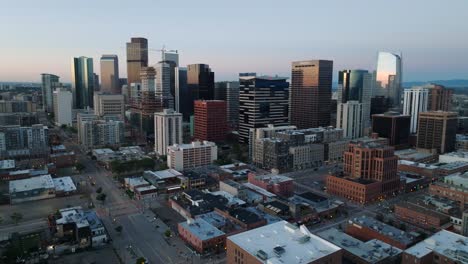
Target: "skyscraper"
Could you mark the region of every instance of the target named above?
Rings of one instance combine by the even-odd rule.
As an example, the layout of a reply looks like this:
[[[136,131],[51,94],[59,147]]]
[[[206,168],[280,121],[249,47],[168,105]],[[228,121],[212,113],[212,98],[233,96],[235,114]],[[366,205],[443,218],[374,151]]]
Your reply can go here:
[[[387,112],[383,114],[376,114],[372,116],[372,132],[377,133],[379,137],[389,138],[388,139],[390,145],[395,147],[395,149],[399,149],[408,146],[409,142],[410,130],[410,125],[411,117],[408,115],[402,115],[397,112]]]
[[[170,82],[169,81],[170,86],[169,90],[170,94],[173,98],[175,98],[176,76],[177,75],[176,70],[178,70],[179,62],[179,55],[177,51],[177,50],[168,51],[168,50],[163,49],[162,52],[161,62],[162,62],[168,65]]]
[[[72,73],[72,85],[73,101],[73,105],[75,109],[83,109],[93,106],[93,97],[95,86],[93,66],[93,58],[82,57],[72,58],[72,63],[71,67]]]
[[[127,81],[129,85],[132,83],[141,83],[140,74],[141,68],[148,66],[148,42],[146,38],[131,38],[131,42],[127,43],[126,42],[127,60]]]
[[[372,74],[370,74],[365,70],[344,70],[339,72],[338,90],[336,127],[343,128],[345,138],[357,138],[363,136],[365,128],[370,128],[370,106],[372,86]]]
[[[222,100],[226,101],[227,107],[227,118],[228,126],[230,130],[237,130],[239,114],[239,81],[230,81],[228,82],[219,82],[215,83],[215,100]]]
[[[245,75],[240,73],[239,80],[240,84],[239,99],[239,142],[244,143],[248,143],[249,139],[249,129],[256,128],[265,127],[270,124],[277,126],[284,126],[289,124],[288,119],[288,105],[289,85],[285,77],[257,76],[253,73]]]
[[[451,107],[451,103],[452,95],[453,91],[441,85],[434,84],[430,84],[430,85],[423,86],[429,88],[429,97],[428,110],[433,111],[450,111]]]
[[[184,119],[188,121],[189,117],[191,100],[190,94],[187,87],[187,68],[181,67],[177,67],[175,70],[175,85],[174,102],[176,111],[182,114]]]
[[[379,52],[378,55],[377,67],[376,80],[376,91],[375,95],[382,95],[388,97],[393,108],[399,108],[401,103],[402,83],[402,59],[401,55],[396,54],[388,52]]]
[[[105,93],[116,94],[121,94],[121,88],[120,84],[119,75],[118,59],[117,55],[102,55],[100,60],[101,78],[101,87],[100,91]]]
[[[412,116],[411,117],[410,133],[416,133],[418,129],[418,123],[419,113],[428,111],[429,93],[428,89],[421,87],[416,87],[414,88],[405,90],[404,95],[403,114]]]
[[[226,102],[221,100],[198,100],[194,102],[194,135],[195,139],[202,141],[206,140],[209,141],[214,141],[216,142],[225,140],[227,132],[227,121],[226,106]]]
[[[56,88],[60,87],[59,76],[58,76],[51,74],[43,73],[42,75],[41,73],[42,79],[42,100],[43,108],[45,111],[50,113],[54,111],[53,97],[53,93]]]
[[[439,154],[454,151],[456,142],[457,120],[457,113],[453,112],[435,111],[431,111],[429,112],[423,112],[419,114],[419,121],[417,137],[417,148],[428,149],[436,149]]]
[[[214,100],[214,74],[211,70],[207,64],[192,64],[187,66],[187,87],[192,99],[190,106],[190,114],[193,114],[193,100]]]
[[[55,123],[58,125],[64,125],[71,126],[72,124],[72,94],[70,91],[58,89],[54,91],[53,95],[54,99],[54,103]]]
[[[292,63],[292,71],[291,86],[289,92],[289,115],[291,125],[296,125],[299,129],[308,128],[330,125],[332,77],[333,71],[333,61],[323,60],[311,60],[309,61],[300,61]]]
[[[169,62],[162,61],[155,65],[156,75],[156,98],[160,100],[165,107],[165,108],[169,108],[174,109],[174,98],[171,92],[173,85],[173,81],[174,74],[173,74],[175,67]]]

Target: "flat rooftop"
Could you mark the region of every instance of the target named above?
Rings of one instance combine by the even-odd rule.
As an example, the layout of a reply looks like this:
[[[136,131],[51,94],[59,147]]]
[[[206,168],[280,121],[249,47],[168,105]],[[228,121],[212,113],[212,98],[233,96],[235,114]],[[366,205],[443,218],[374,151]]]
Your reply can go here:
[[[197,218],[195,219],[190,219],[185,222],[179,223],[184,229],[189,230],[191,234],[199,239],[199,240],[204,241],[224,235],[226,234],[217,228],[206,221],[202,218]]]
[[[335,228],[331,228],[324,231],[317,233],[317,235],[339,247],[347,251],[361,259],[367,263],[379,263],[387,258],[391,258],[398,255],[402,253],[402,250],[399,249],[379,240],[375,239],[365,242],[355,238]]]
[[[231,236],[227,238],[241,248],[257,258],[259,262],[275,264],[284,263],[308,263],[319,260],[324,257],[342,250],[339,247],[313,234],[304,226],[298,227],[285,221],[278,222],[264,226]]]
[[[349,220],[349,224],[360,226],[364,226],[368,228],[372,229],[378,232],[383,235],[384,235],[405,245],[412,244],[416,238],[407,232],[401,230],[370,217],[364,215],[364,216],[359,217]]]
[[[434,217],[441,219],[445,219],[449,217],[448,215],[435,211],[437,209],[433,208],[435,209],[430,208],[425,205],[418,203],[404,201],[399,203],[398,203],[394,206],[399,206],[405,208],[409,210]]]
[[[146,171],[144,172],[145,176],[150,177],[154,177],[154,178],[159,180],[163,180],[180,176],[184,175],[183,174],[173,169],[166,169],[168,170],[154,171]]]
[[[291,181],[294,180],[291,178],[283,175],[277,174],[269,174],[265,175],[256,175],[255,178],[256,180],[260,180],[264,182],[269,182],[267,183],[273,184]]]
[[[103,148],[101,149],[95,149],[92,151],[94,155],[109,155],[114,154],[114,151],[111,149],[107,148]]]
[[[12,193],[30,191],[40,189],[51,189],[55,188],[54,182],[51,176],[52,175],[41,175],[43,176],[38,176],[30,178],[18,180],[14,180],[9,182],[9,192]]]
[[[0,160],[0,170],[10,170],[15,168],[15,160]]]
[[[446,153],[441,155],[440,156],[452,157],[463,158],[468,158],[468,151],[457,151],[455,152]]]
[[[444,230],[443,230],[436,233],[432,236],[418,243],[412,247],[405,250],[405,253],[416,257],[421,258],[432,252],[436,252],[440,255],[442,255],[454,261],[459,261],[462,263],[468,263],[468,238],[464,236],[457,234]]]
[[[199,142],[201,141],[194,141],[194,142],[187,144],[175,144],[171,146],[167,147],[169,148],[176,151],[179,150],[190,149],[194,148],[209,147],[213,147],[217,145],[213,142],[207,141]]]
[[[244,186],[251,190],[255,191],[255,192],[260,194],[266,197],[272,198],[277,196],[276,195],[262,188],[250,183],[243,183]]]
[[[398,165],[405,165],[410,166],[427,169],[432,170],[438,169],[439,167],[439,166],[417,162],[405,160],[398,160]]]
[[[459,187],[466,188],[464,189],[468,188],[468,172],[464,172],[466,173],[458,173],[449,175],[445,177],[444,178],[444,183],[452,185]]]
[[[214,195],[218,195],[222,196],[228,200],[228,206],[237,205],[241,205],[239,206],[246,204],[246,202],[238,198],[227,192],[223,191],[216,191],[214,192],[210,192]]]
[[[316,203],[320,202],[324,202],[324,201],[328,200],[328,198],[324,196],[319,195],[311,192],[303,192],[305,193],[298,194],[296,195],[307,200],[309,200]]]
[[[135,178],[125,178],[125,184],[131,186],[132,188],[136,186],[146,185],[150,184],[142,177],[137,177]]]
[[[54,178],[53,181],[57,192],[72,192],[77,190],[77,189],[71,177],[67,176],[66,177]]]
[[[444,164],[435,164],[439,166],[439,169],[444,170],[453,170],[462,168],[467,167],[468,167],[468,162],[461,161],[457,161],[453,162]]]
[[[395,155],[399,157],[399,159],[406,160],[420,160],[428,158],[434,156],[434,154],[423,152],[419,151],[415,149],[406,149],[402,150],[396,150],[394,153]]]

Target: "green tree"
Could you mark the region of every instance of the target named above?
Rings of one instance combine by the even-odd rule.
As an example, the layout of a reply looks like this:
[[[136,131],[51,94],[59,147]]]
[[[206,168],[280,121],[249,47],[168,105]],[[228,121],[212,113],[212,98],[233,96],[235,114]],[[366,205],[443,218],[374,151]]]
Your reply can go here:
[[[75,165],[75,169],[81,173],[85,168],[85,167],[82,163],[78,163]]]
[[[115,226],[115,231],[117,231],[120,235],[121,233],[123,229],[124,228],[120,225],[116,227]]]
[[[171,232],[169,229],[165,231],[164,235],[169,238],[171,236]]]
[[[400,229],[404,231],[406,231],[407,228],[405,224],[404,223],[400,223],[399,229]]]
[[[379,221],[383,221],[384,220],[384,216],[380,213],[379,212],[376,216],[376,219]]]
[[[136,264],[145,264],[146,263],[146,259],[142,257],[140,257],[136,260]]]
[[[18,222],[22,220],[23,216],[21,213],[15,212],[9,216],[11,217],[11,218],[15,224],[15,225],[19,223]]]
[[[100,187],[95,191],[99,194],[102,193],[102,187]]]
[[[96,198],[98,200],[104,203],[106,199],[107,195],[105,193],[101,193],[97,195]]]

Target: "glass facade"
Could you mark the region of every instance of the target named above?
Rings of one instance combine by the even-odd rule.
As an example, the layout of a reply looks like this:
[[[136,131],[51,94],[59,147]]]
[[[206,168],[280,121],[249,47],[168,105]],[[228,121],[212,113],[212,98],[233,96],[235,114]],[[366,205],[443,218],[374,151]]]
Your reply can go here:
[[[401,56],[393,53],[385,52],[379,52],[378,57],[376,79],[376,85],[377,91],[376,95],[387,96],[390,100],[390,102],[393,107],[399,107],[401,103],[401,91],[402,75],[401,71],[402,67],[402,60]]]
[[[94,79],[93,62],[93,58],[81,57],[76,58],[72,58],[72,85],[73,101],[73,105],[75,109],[85,109],[88,107],[93,107],[93,99],[95,84]]]

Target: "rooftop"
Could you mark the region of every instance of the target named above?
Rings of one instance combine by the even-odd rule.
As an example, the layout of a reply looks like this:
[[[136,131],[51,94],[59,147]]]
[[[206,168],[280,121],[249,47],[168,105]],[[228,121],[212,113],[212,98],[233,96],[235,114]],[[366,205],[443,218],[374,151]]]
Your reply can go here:
[[[446,153],[439,156],[453,157],[464,158],[468,158],[468,151],[458,151],[454,152]]]
[[[14,169],[15,167],[15,160],[0,160],[0,170],[7,170]]]
[[[195,148],[206,147],[213,147],[217,145],[213,142],[207,141],[199,142],[201,141],[195,141],[189,144],[175,144],[171,146],[167,147],[174,151],[189,149]]]
[[[256,258],[262,263],[267,262],[272,264],[283,263],[309,263],[320,259],[336,252],[340,250],[340,248],[325,240],[313,234],[304,226],[298,227],[294,225],[290,224],[286,221],[280,221],[275,223],[254,229],[228,237],[228,239]]]
[[[407,254],[412,255],[418,258],[425,256],[433,251],[450,259],[455,261],[459,261],[462,263],[468,263],[468,238],[458,234],[443,230],[436,233],[432,236],[404,251]]]
[[[468,162],[462,161],[454,161],[456,162],[446,163],[438,163],[439,169],[444,170],[453,170],[462,168],[467,167],[468,167]]]
[[[445,177],[444,178],[444,183],[459,187],[461,187],[467,189],[468,187],[468,172],[464,172],[466,173],[457,173],[449,175]]]
[[[266,175],[256,175],[255,178],[256,180],[260,180],[264,182],[266,182],[270,184],[276,184],[278,183],[292,181],[293,179],[289,177],[283,175],[273,174],[268,174]]]
[[[434,156],[434,154],[429,153],[416,150],[417,149],[406,149],[402,150],[396,150],[394,153],[395,155],[399,157],[399,159],[408,160],[420,160],[428,158]]]
[[[41,175],[43,176],[38,176],[30,178],[18,180],[14,180],[9,182],[9,192],[12,193],[30,191],[38,189],[52,189],[55,187],[54,182],[51,176],[52,175]]]
[[[374,230],[378,232],[383,235],[390,237],[395,240],[405,245],[413,244],[415,237],[406,232],[386,224],[375,219],[364,215],[365,216],[358,217],[348,221],[349,223],[354,225],[363,226]]]
[[[328,198],[324,196],[319,195],[311,192],[303,192],[305,193],[298,194],[298,196],[316,203],[321,202],[328,200]]]
[[[428,164],[422,163],[406,160],[399,160],[398,163],[398,165],[404,165],[416,167],[423,168],[427,169],[432,170],[439,168],[439,166]]]
[[[395,256],[401,254],[402,250],[401,250],[379,240],[374,239],[366,242],[363,242],[345,233],[340,231],[335,228],[331,228],[324,231],[317,233],[317,235],[343,249],[347,251],[368,263],[379,263],[384,260]]]
[[[434,217],[441,219],[445,219],[448,218],[448,215],[435,211],[437,209],[433,208],[435,209],[430,208],[422,203],[416,203],[405,201],[398,203],[396,205],[410,210],[416,212]]]
[[[131,187],[132,188],[144,185],[149,185],[149,183],[142,177],[137,177],[135,178],[125,178],[125,184]]]
[[[266,197],[272,198],[277,196],[276,195],[262,188],[250,183],[243,183],[244,186],[251,190],[255,191],[255,192],[260,194]]]
[[[238,198],[227,192],[223,191],[216,191],[214,192],[210,192],[214,195],[217,195],[222,196],[228,200],[228,206],[235,205],[242,205],[246,204],[246,202]]]
[[[183,174],[173,169],[166,169],[168,170],[154,171],[145,171],[144,174],[145,177],[153,177],[158,180],[163,180],[180,176],[184,175]]]
[[[111,149],[107,148],[103,148],[101,149],[95,149],[92,151],[94,155],[109,155],[114,154],[114,151]]]
[[[197,218],[195,219],[190,219],[185,222],[180,223],[181,226],[185,229],[190,231],[190,233],[199,239],[203,241],[204,241],[224,235],[225,233],[221,231],[217,228],[206,221],[202,218]]]
[[[66,177],[54,178],[53,181],[57,192],[72,192],[77,190],[77,189],[71,177],[67,176]]]

